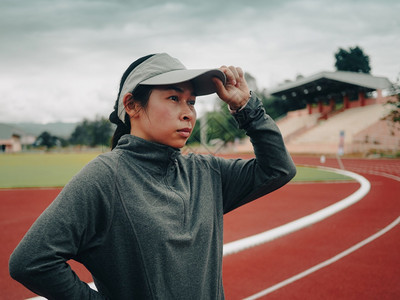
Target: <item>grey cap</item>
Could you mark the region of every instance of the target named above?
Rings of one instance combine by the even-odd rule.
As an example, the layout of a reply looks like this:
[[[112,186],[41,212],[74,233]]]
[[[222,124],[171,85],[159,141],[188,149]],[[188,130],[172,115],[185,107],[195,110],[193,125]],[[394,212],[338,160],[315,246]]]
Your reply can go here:
[[[137,66],[128,76],[125,81],[120,94],[118,104],[118,117],[124,122],[125,111],[123,101],[125,94],[132,92],[139,85],[164,85],[178,83],[188,81],[192,81],[195,94],[198,96],[207,95],[216,92],[216,88],[212,80],[213,77],[219,78],[225,85],[226,81],[225,73],[218,69],[193,69],[189,70],[178,60],[165,53],[155,54]]]

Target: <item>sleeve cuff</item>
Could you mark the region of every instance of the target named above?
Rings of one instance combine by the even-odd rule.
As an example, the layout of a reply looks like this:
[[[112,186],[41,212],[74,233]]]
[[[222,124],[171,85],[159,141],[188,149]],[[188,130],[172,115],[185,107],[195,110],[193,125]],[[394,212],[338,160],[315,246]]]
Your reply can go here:
[[[232,110],[228,104],[228,109],[231,114],[233,115],[241,111],[246,107],[252,96],[252,92],[250,90],[250,95],[247,101],[244,105],[237,109],[236,110]]]

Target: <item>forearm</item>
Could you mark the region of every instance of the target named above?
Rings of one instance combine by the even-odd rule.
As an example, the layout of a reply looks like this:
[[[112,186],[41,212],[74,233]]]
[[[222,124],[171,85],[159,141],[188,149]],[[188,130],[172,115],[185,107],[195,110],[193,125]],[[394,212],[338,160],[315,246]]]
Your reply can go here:
[[[33,292],[48,299],[105,299],[96,291],[92,289],[85,283],[80,280],[76,274],[72,271],[67,263],[59,263],[47,269],[33,265],[26,265],[27,262],[22,259],[18,254],[13,254],[13,255],[10,261],[10,273],[12,277]]]
[[[282,179],[290,180],[296,174],[296,169],[291,157],[288,152],[284,144],[283,138],[279,129],[271,117],[267,115],[261,102],[254,93],[251,93],[251,97],[246,106],[234,115],[235,118],[240,128],[245,130],[250,139],[253,146],[258,166],[270,177],[278,176],[287,177]]]
[[[241,128],[245,130],[253,145],[254,151],[256,158],[249,161],[240,161],[236,164],[242,166],[234,168],[235,180],[232,175],[226,182],[231,182],[227,191],[225,210],[227,212],[273,191],[281,187],[291,180],[296,175],[296,168],[284,144],[282,136],[275,122],[266,114],[261,102],[257,98],[252,92],[251,98],[243,109],[233,115]]]
[[[14,251],[10,258],[9,264],[10,276],[35,293],[50,299],[103,299],[100,294],[93,290],[85,283],[80,280],[67,263],[68,257],[73,256],[69,248],[73,247],[74,241],[70,240],[69,245],[65,247],[66,243],[47,243],[46,240],[50,235],[48,226],[46,226],[46,216],[42,216],[34,225]]]

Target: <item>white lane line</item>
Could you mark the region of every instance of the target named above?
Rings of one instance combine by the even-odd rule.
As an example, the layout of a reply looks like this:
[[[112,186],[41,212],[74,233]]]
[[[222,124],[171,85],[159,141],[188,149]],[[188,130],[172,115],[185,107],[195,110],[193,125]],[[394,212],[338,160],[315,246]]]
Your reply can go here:
[[[360,168],[357,169],[353,168],[352,169],[353,171],[365,173],[373,175],[376,175],[384,177],[398,181],[400,181],[400,177],[395,175],[383,172],[371,170],[367,170]]]
[[[368,180],[362,176],[352,172],[337,169],[322,167],[318,167],[318,168],[327,170],[353,178],[361,184],[360,188],[355,192],[349,196],[338,202],[312,214],[306,216],[276,228],[251,236],[225,244],[223,248],[223,255],[225,256],[242,251],[249,248],[257,246],[309,226],[320,221],[350,206],[362,199],[369,191],[371,186]]]
[[[287,285],[307,276],[314,272],[315,272],[339,260],[355,251],[373,241],[386,233],[400,223],[400,216],[397,219],[387,226],[375,234],[362,241],[337,255],[315,266],[292,277],[287,279],[264,290],[246,298],[243,300],[252,300],[260,298]]]

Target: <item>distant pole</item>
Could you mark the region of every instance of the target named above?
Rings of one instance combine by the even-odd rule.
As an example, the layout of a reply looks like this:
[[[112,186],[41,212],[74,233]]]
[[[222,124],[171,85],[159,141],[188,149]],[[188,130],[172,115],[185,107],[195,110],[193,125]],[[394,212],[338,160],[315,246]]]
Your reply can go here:
[[[338,153],[339,156],[343,156],[344,152],[344,144],[345,132],[346,131],[342,130],[340,132],[339,144]]]
[[[201,117],[199,121],[200,121],[200,141],[201,145],[207,146],[207,132],[208,128],[207,119],[207,114],[204,114],[203,117]]]

